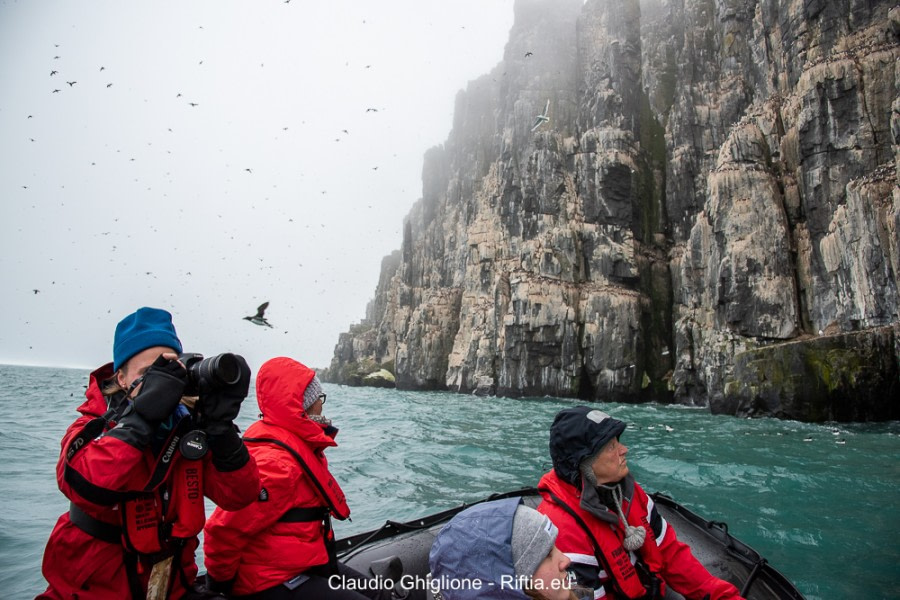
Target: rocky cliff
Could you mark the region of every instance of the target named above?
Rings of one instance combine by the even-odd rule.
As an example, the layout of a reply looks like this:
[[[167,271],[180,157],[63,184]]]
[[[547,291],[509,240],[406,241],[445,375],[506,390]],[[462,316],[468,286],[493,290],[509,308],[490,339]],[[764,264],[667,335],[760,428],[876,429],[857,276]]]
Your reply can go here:
[[[502,63],[458,94],[452,131],[445,144],[424,157],[422,196],[405,220],[402,248],[384,260],[381,278],[364,320],[339,338],[328,379],[352,383],[367,371],[385,367],[395,374],[397,387],[508,395],[548,395],[610,401],[672,401],[709,406],[715,412],[774,415],[813,420],[900,418],[900,298],[897,279],[900,272],[900,6],[873,0],[519,0]],[[782,361],[820,351],[824,337],[830,350],[873,348],[887,356],[881,368],[861,379],[828,372],[849,401],[862,386],[869,401],[861,411],[835,410],[834,398],[816,407],[798,399],[796,377],[791,386],[767,383],[756,353],[783,346],[775,355]],[[549,121],[532,128],[549,100]],[[814,368],[807,377],[826,377]]]

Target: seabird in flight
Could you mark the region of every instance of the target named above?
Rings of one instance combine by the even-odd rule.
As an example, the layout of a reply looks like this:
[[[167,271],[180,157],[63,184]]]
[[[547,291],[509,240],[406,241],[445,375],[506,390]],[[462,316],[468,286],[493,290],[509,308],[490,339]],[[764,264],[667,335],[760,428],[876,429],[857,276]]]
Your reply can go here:
[[[545,106],[543,113],[537,116],[533,125],[530,131],[534,131],[541,125],[545,122],[549,122],[549,112],[550,100],[548,99]]]
[[[264,318],[264,313],[268,306],[270,302],[266,301],[258,307],[257,312],[254,316],[247,316],[242,319],[247,320],[256,325],[262,326],[266,326],[272,328],[273,326],[269,324],[265,317]]]

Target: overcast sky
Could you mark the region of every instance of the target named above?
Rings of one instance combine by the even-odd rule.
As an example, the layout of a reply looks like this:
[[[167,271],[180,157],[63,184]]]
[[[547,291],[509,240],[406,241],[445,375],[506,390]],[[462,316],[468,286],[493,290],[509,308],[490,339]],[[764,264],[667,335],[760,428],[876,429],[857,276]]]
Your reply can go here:
[[[145,304],[171,310],[185,350],[211,355],[226,351],[243,353],[255,370],[267,358],[285,354],[317,368],[329,365],[339,333],[362,318],[377,283],[382,257],[401,246],[402,219],[421,194],[422,155],[429,148],[444,142],[450,130],[456,92],[500,63],[513,19],[513,0],[310,0],[101,2],[0,0],[0,275],[3,281],[0,363],[94,367],[110,360],[114,327],[124,315]],[[272,330],[244,321],[265,300]]]

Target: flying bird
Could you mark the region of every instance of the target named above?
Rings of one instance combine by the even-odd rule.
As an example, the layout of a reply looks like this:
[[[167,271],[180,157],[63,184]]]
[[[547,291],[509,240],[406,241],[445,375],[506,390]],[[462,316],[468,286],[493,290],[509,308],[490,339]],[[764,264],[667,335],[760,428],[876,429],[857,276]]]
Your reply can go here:
[[[57,93],[61,91],[59,89],[55,89],[51,92],[53,93]]]
[[[67,81],[66,83],[71,87],[75,85],[78,82],[76,81]]]
[[[113,83],[109,83],[105,86],[108,88],[112,87]]]
[[[50,73],[50,76],[54,76],[54,75],[58,74],[58,71],[54,70],[53,69]]]
[[[273,326],[269,324],[265,317],[264,318],[264,313],[268,306],[270,302],[266,301],[258,307],[256,314],[253,316],[247,316],[243,317],[243,320],[247,320],[256,325],[262,326],[266,326],[272,328]]]
[[[190,102],[189,101],[190,106],[194,107],[198,106],[198,103]]]
[[[526,52],[524,56],[527,58],[533,55],[533,53],[529,51],[527,52]]]
[[[549,114],[550,100],[548,99],[545,106],[543,113],[537,116],[533,125],[530,131],[534,131],[544,123],[550,121],[548,114]]]

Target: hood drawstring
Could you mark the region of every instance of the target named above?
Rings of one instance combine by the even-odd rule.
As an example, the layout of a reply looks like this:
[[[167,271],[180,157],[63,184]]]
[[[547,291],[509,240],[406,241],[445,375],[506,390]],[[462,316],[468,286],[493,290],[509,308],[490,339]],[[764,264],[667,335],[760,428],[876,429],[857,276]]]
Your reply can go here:
[[[622,544],[626,550],[635,551],[639,549],[643,546],[646,536],[646,529],[643,527],[638,527],[629,525],[622,509],[623,492],[620,485],[612,486],[611,492],[615,507],[625,529],[625,538]]]

